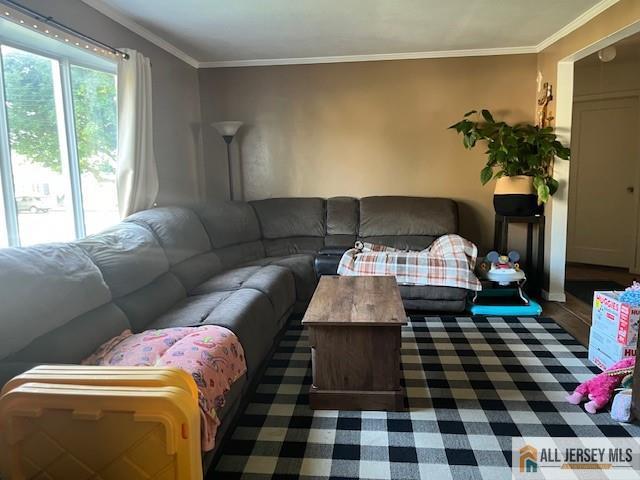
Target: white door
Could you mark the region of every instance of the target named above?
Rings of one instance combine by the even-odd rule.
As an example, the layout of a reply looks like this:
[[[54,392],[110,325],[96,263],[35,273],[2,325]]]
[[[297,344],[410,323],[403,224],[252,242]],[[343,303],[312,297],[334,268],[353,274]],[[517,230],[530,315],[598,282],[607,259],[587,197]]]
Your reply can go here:
[[[635,259],[638,191],[638,178],[640,159],[640,131],[638,97],[608,99],[581,101],[574,102],[571,142],[572,156],[570,163],[569,208],[567,257],[569,262],[575,262],[629,268],[634,268]]]

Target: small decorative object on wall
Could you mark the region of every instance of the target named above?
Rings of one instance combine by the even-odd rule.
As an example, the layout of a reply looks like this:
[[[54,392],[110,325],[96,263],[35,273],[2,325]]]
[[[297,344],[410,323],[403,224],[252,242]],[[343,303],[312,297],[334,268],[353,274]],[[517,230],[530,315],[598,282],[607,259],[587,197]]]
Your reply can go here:
[[[554,118],[549,111],[549,103],[553,100],[552,85],[546,82],[543,85],[543,92],[542,96],[538,99],[537,104],[537,127],[544,128],[550,125],[550,123]]]
[[[222,121],[211,124],[223,138],[226,144],[227,156],[228,170],[229,192],[230,200],[234,201],[233,180],[233,173],[230,150],[230,145],[239,128],[244,124],[240,121]]]
[[[529,216],[541,213],[543,204],[558,190],[559,184],[552,176],[552,165],[555,157],[568,160],[570,156],[570,149],[562,144],[549,126],[543,128],[538,126],[524,123],[513,125],[494,120],[493,115],[486,108],[479,113],[475,110],[466,113],[463,119],[450,127],[463,135],[463,146],[468,149],[475,147],[478,141],[486,141],[488,161],[479,174],[483,186],[495,177],[494,208],[498,214],[508,216]],[[469,118],[474,115],[480,116],[476,121]]]

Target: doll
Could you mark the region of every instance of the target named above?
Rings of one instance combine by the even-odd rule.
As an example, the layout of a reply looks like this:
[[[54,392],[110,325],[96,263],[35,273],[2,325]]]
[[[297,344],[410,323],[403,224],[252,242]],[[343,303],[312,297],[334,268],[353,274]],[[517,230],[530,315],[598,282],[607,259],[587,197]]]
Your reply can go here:
[[[586,411],[593,414],[608,404],[612,397],[615,390],[626,376],[633,372],[635,361],[635,357],[627,357],[614,364],[608,369],[585,382],[581,384],[575,389],[574,393],[565,398],[569,403],[577,405],[587,396],[589,401],[584,406]]]

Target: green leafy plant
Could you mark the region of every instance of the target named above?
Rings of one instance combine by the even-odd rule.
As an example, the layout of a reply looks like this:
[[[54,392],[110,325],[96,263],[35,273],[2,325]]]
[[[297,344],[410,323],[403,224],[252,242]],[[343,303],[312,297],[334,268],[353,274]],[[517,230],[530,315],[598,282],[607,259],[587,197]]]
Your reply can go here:
[[[533,185],[536,190],[539,203],[545,203],[558,189],[559,183],[551,175],[552,162],[556,156],[567,161],[570,157],[570,149],[562,144],[554,133],[552,127],[541,128],[537,126],[525,123],[513,125],[500,121],[495,121],[490,111],[484,109],[479,113],[475,110],[466,113],[462,120],[449,127],[463,135],[463,146],[468,149],[474,148],[479,141],[485,141],[487,145],[487,163],[480,173],[480,180],[484,186],[493,178],[522,175],[533,177]],[[477,121],[471,120],[471,116],[477,116]]]
[[[31,162],[57,172],[62,171],[62,163],[57,126],[55,98],[53,92],[53,81],[52,64],[50,60],[23,51],[11,49],[7,52],[3,51],[4,77],[11,146],[14,152],[23,156]],[[76,139],[81,173],[90,172],[98,180],[115,173],[115,163],[117,144],[117,125],[116,86],[113,75],[77,66],[71,66],[71,85],[77,138]]]

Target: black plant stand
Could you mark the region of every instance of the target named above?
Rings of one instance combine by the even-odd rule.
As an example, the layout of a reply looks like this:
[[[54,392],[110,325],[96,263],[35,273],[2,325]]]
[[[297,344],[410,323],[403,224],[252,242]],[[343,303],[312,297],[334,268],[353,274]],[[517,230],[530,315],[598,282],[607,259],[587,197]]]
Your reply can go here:
[[[544,215],[525,216],[507,216],[495,214],[494,249],[501,254],[506,254],[508,247],[508,237],[509,225],[513,223],[523,223],[527,225],[526,263],[524,267],[525,274],[527,275],[527,290],[530,295],[535,296],[540,296],[542,290],[544,279],[544,253],[545,231],[545,219]],[[533,246],[534,226],[537,226],[537,237],[536,260],[534,265],[533,258]]]

